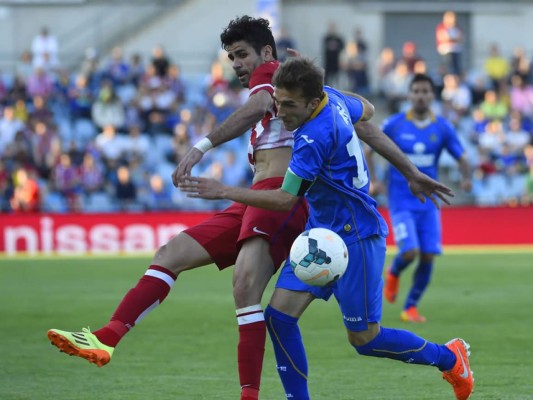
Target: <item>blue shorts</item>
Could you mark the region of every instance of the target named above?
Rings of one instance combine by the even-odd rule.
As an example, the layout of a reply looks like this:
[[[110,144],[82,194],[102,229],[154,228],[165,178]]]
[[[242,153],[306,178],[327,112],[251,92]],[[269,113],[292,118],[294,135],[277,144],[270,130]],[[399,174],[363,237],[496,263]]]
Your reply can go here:
[[[359,241],[348,246],[349,256],[349,262],[346,272],[336,283],[323,287],[310,286],[304,283],[296,277],[288,261],[284,265],[277,280],[276,287],[296,291],[306,291],[321,299],[328,300],[334,294],[342,313],[344,324],[349,331],[364,331],[368,329],[368,323],[380,322],[382,314],[382,301],[383,281],[382,276],[386,250],[385,238],[376,235]]]
[[[415,249],[419,249],[421,253],[438,254],[442,254],[441,226],[440,211],[434,207],[429,209],[417,211],[410,211],[390,212],[393,233],[395,242],[398,246],[400,253]]]

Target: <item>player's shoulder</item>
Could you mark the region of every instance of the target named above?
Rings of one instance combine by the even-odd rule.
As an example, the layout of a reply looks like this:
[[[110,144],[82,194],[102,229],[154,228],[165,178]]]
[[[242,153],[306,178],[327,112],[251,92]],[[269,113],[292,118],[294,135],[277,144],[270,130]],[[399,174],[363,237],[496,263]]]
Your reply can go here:
[[[383,120],[382,126],[391,128],[400,123],[405,121],[407,119],[407,115],[404,111],[399,113],[393,114],[387,117]]]
[[[279,66],[279,62],[277,60],[273,60],[273,61],[266,62],[257,67],[254,71],[254,74],[262,74],[273,75]]]
[[[441,128],[441,129],[451,133],[455,133],[455,128],[451,122],[442,116],[440,115],[435,115],[434,118],[435,118],[435,122],[433,122]]]

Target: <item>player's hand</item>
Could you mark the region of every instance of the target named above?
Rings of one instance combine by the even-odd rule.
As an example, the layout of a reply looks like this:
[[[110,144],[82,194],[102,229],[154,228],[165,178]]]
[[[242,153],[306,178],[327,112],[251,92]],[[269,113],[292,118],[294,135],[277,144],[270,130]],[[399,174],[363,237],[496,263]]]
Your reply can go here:
[[[189,177],[190,177],[192,168],[202,159],[203,153],[199,150],[193,147],[188,151],[175,170],[172,175],[172,180],[175,187],[178,187],[180,181]]]
[[[300,52],[296,50],[291,48],[287,48],[286,50],[289,57],[299,57],[301,56]]]
[[[411,191],[422,203],[425,203],[427,197],[434,203],[437,208],[440,208],[439,199],[446,204],[450,204],[450,199],[448,198],[454,197],[454,193],[452,189],[441,183],[418,171],[416,175],[410,179],[408,183]]]
[[[178,186],[180,190],[187,193],[187,197],[208,199],[212,200],[217,199],[224,199],[224,190],[226,186],[219,182],[213,179],[206,178],[192,177],[187,177],[179,182]]]
[[[385,189],[383,184],[379,181],[375,180],[371,180],[369,188],[369,194],[372,196],[374,196],[385,192]]]

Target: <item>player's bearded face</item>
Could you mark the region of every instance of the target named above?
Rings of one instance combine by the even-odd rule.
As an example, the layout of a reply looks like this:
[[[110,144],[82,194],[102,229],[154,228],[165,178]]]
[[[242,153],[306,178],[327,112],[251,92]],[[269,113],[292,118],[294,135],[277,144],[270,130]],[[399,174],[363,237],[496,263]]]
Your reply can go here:
[[[415,112],[420,114],[429,111],[431,103],[434,97],[433,92],[431,85],[427,82],[417,82],[412,85],[409,94],[410,100],[413,106]]]
[[[309,101],[303,97],[300,90],[291,91],[281,88],[276,87],[274,91],[274,96],[275,102],[278,112],[278,117],[282,120],[284,125],[287,130],[292,131],[298,128],[308,120],[320,101],[320,99],[314,99]]]
[[[254,70],[266,61],[270,61],[268,58],[268,54],[264,54],[264,50],[259,54],[257,54],[253,47],[245,41],[238,41],[225,48],[228,53],[228,58],[232,61],[232,66],[242,86],[248,88],[250,77]]]

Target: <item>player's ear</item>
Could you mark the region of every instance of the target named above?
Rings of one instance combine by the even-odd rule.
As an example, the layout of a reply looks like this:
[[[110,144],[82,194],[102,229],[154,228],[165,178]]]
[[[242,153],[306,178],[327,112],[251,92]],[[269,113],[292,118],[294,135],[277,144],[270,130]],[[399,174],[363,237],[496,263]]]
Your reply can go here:
[[[271,46],[269,45],[265,45],[262,49],[262,55],[264,60],[269,61],[274,59],[273,55],[273,51]]]
[[[313,111],[317,108],[321,101],[321,99],[319,98],[313,98],[309,103]]]

